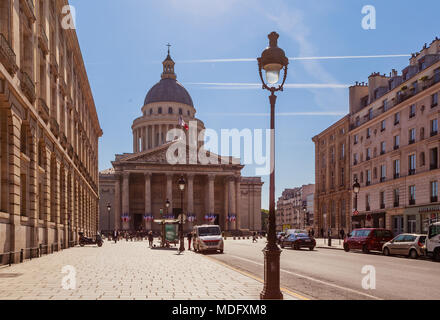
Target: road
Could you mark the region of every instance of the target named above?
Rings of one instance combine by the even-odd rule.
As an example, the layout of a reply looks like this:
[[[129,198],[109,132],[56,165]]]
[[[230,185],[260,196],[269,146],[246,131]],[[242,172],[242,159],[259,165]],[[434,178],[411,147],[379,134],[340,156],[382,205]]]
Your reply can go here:
[[[292,291],[311,299],[329,299],[333,300],[348,299],[364,300],[377,299],[440,299],[440,264],[429,260],[413,260],[403,257],[386,257],[380,254],[364,254],[360,252],[352,252],[347,253],[341,250],[318,248],[313,251],[306,249],[296,251],[289,248],[283,250],[281,256],[281,286]],[[264,263],[262,250],[265,245],[265,239],[253,244],[251,240],[225,240],[225,254],[207,254],[208,257],[262,279]],[[376,273],[376,288],[367,290],[362,289],[362,281],[366,274],[361,273],[363,266],[374,266]]]

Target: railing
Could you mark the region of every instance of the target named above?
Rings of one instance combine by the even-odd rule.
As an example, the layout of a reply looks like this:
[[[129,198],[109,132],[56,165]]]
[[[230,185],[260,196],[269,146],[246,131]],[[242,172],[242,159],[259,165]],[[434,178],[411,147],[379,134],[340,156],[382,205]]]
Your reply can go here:
[[[431,196],[431,203],[436,202],[438,202],[438,197],[436,196]]]
[[[399,202],[397,201],[398,202],[394,202],[393,205],[395,208],[398,207],[399,207]]]
[[[0,61],[5,67],[11,75],[15,74],[17,72],[18,68],[17,64],[16,63],[16,55],[13,50],[9,43],[4,35],[0,33]]]
[[[400,174],[399,173],[395,173],[394,175],[394,179],[396,179],[400,178]]]
[[[408,171],[408,175],[415,175],[416,171],[415,169],[409,169]]]
[[[46,54],[49,52],[49,43],[44,26],[41,23],[39,26],[39,34],[40,46],[43,52]]]
[[[393,149],[396,150],[398,150],[400,146],[399,145],[395,145]]]
[[[438,164],[430,164],[430,170],[434,170],[438,169]]]
[[[50,111],[44,99],[43,98],[39,98],[39,100],[38,111],[43,120],[47,123],[49,121],[50,115]]]
[[[409,141],[409,145],[414,144],[415,143],[415,139],[410,139]]]
[[[51,117],[50,120],[50,128],[53,134],[57,137],[59,136],[59,126],[56,119],[53,117]]]
[[[432,131],[430,134],[431,137],[436,136],[438,133],[438,131]]]
[[[409,201],[409,205],[415,205],[416,201],[415,203],[415,199],[410,199]]]
[[[29,75],[25,71],[21,71],[21,77],[20,79],[21,87],[24,93],[27,97],[31,103],[34,103],[36,99],[35,87],[34,82]]]
[[[21,2],[25,4],[22,6],[23,10],[27,17],[33,21],[33,23],[36,19],[34,12],[35,12],[35,8],[34,5],[33,0],[22,0]]]

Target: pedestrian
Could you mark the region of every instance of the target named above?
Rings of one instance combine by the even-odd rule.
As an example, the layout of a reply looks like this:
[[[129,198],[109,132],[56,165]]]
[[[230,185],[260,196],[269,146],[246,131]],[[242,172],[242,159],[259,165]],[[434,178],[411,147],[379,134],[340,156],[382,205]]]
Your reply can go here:
[[[118,234],[117,230],[114,230],[113,233],[113,238],[115,243],[117,243],[118,238]]]
[[[187,235],[188,245],[188,250],[191,250],[191,248],[192,234],[190,231]]]
[[[344,239],[345,237],[345,233],[344,229],[341,229],[340,232],[341,239]]]
[[[152,231],[151,230],[148,234],[149,247],[152,248],[153,246],[153,241],[154,239]]]
[[[253,234],[253,238],[252,242],[255,243],[253,242],[257,242],[256,232],[254,230]]]
[[[324,238],[324,230],[325,229],[321,228],[321,237]]]
[[[313,237],[314,237],[315,232],[313,228],[311,231],[312,238]]]

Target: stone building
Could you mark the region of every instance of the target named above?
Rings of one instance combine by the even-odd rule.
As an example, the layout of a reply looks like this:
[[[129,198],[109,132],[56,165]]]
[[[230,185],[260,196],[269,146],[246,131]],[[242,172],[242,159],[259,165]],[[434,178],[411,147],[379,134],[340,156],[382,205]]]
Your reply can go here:
[[[63,29],[60,22],[63,18],[62,7],[68,5],[67,1],[41,1],[1,0],[0,5],[0,242],[1,252],[24,250],[25,259],[30,253],[29,248],[35,248],[41,245],[58,249],[76,241],[79,230],[91,235],[96,232],[98,225],[98,139],[102,134],[76,34],[73,29]]]
[[[313,184],[303,185],[303,186],[291,189],[285,189],[277,201],[276,218],[276,226],[278,232],[286,229],[309,229],[313,224],[314,213],[313,208],[314,208],[313,201],[315,190],[315,185]]]
[[[439,157],[440,141],[438,133],[439,110],[438,99],[440,88],[440,39],[435,39],[429,46],[425,45],[419,53],[413,54],[409,61],[409,65],[400,74],[394,69],[388,76],[377,73],[370,74],[367,84],[357,84],[350,88],[350,119],[351,126],[350,137],[351,143],[350,154],[352,170],[352,178],[358,178],[361,187],[358,197],[358,207],[359,215],[353,217],[353,227],[364,226],[385,227],[397,234],[404,232],[426,233],[428,221],[439,218],[440,206],[438,199],[438,182],[440,178]]]
[[[345,116],[337,122],[322,132],[317,135],[312,139],[315,144],[315,180],[314,213],[314,224],[315,234],[321,236],[321,230],[327,234],[329,228],[335,237],[341,229],[348,230],[350,226],[350,206],[351,188],[349,154],[349,116]]]
[[[134,120],[132,127],[133,135],[133,153],[117,154],[112,164],[113,168],[100,172],[100,229],[105,230],[160,230],[160,226],[151,221],[168,215],[176,217],[183,211],[188,216],[188,221],[185,225],[185,231],[190,230],[194,224],[212,223],[219,224],[223,230],[261,230],[261,189],[262,183],[260,177],[241,177],[242,166],[239,159],[218,156],[203,149],[203,135],[205,127],[203,122],[196,118],[196,110],[191,97],[185,88],[177,81],[174,69],[175,64],[169,53],[163,63],[163,72],[160,81],[150,89],[141,108],[142,116]],[[183,194],[179,191],[177,182],[182,175],[186,181],[186,187]],[[183,157],[178,161],[171,159],[176,153]],[[213,160],[208,163],[201,161],[201,157]],[[165,205],[167,200],[171,203],[168,212]],[[169,151],[180,146],[179,152]],[[108,203],[111,207],[110,214],[107,210]],[[185,125],[190,126],[187,131]]]

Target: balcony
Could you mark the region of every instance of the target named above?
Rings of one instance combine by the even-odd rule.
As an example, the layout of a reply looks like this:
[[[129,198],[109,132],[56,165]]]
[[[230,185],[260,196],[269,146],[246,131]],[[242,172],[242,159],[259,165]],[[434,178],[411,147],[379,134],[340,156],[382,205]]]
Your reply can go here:
[[[410,145],[415,143],[415,139],[410,139],[408,143]]]
[[[35,86],[33,81],[29,75],[25,72],[21,70],[20,76],[20,80],[21,88],[23,92],[28,99],[32,104],[34,103],[36,99],[36,95]]]
[[[399,173],[395,173],[394,175],[394,179],[396,179],[400,178],[400,174]]]
[[[385,182],[386,181],[386,177],[381,177],[380,180],[380,182]]]
[[[408,174],[409,175],[415,175],[416,171],[415,169],[409,169]]]
[[[20,0],[20,2],[21,6],[20,6],[25,14],[31,22],[32,23],[36,21],[36,18],[34,13],[35,11],[33,0]]]
[[[53,117],[51,117],[49,122],[50,124],[50,129],[55,136],[56,137],[58,138],[59,136],[59,126],[57,120]]]
[[[409,205],[415,205],[416,203],[415,199],[410,199],[409,201]]]
[[[431,196],[431,200],[430,198],[431,202],[431,203],[438,202],[438,197],[436,196]]]
[[[436,136],[438,133],[438,131],[432,131],[430,134],[431,137]]]
[[[372,158],[370,156],[366,156],[366,161],[370,160]]]
[[[380,153],[380,155],[384,155],[386,153],[385,150],[381,150]]]
[[[58,65],[55,54],[51,53],[50,56],[50,71],[52,75],[54,75],[55,78],[58,78]]]
[[[49,43],[45,30],[44,26],[41,23],[39,26],[39,31],[38,35],[39,45],[42,51],[45,55],[47,55],[49,51]]]
[[[371,185],[371,181],[366,181],[366,186],[367,186]]]
[[[10,74],[13,75],[18,71],[18,67],[16,63],[16,56],[12,48],[9,43],[6,39],[4,35],[0,33],[0,61],[5,67]]]
[[[47,124],[50,118],[50,112],[48,107],[44,99],[43,98],[39,98],[38,105],[38,112],[40,116],[46,124]]]
[[[59,79],[59,87],[61,94],[65,97],[67,94],[67,85],[63,76],[60,76]]]
[[[380,204],[380,209],[385,209],[385,204],[383,203]]]
[[[67,149],[67,138],[65,134],[63,133],[65,132],[60,132],[59,137],[60,135],[60,142],[63,148],[66,149]]]
[[[396,200],[393,204],[394,208],[400,207],[399,206],[399,201],[396,202]]]
[[[395,145],[393,148],[394,150],[398,150],[400,146],[399,145]]]

